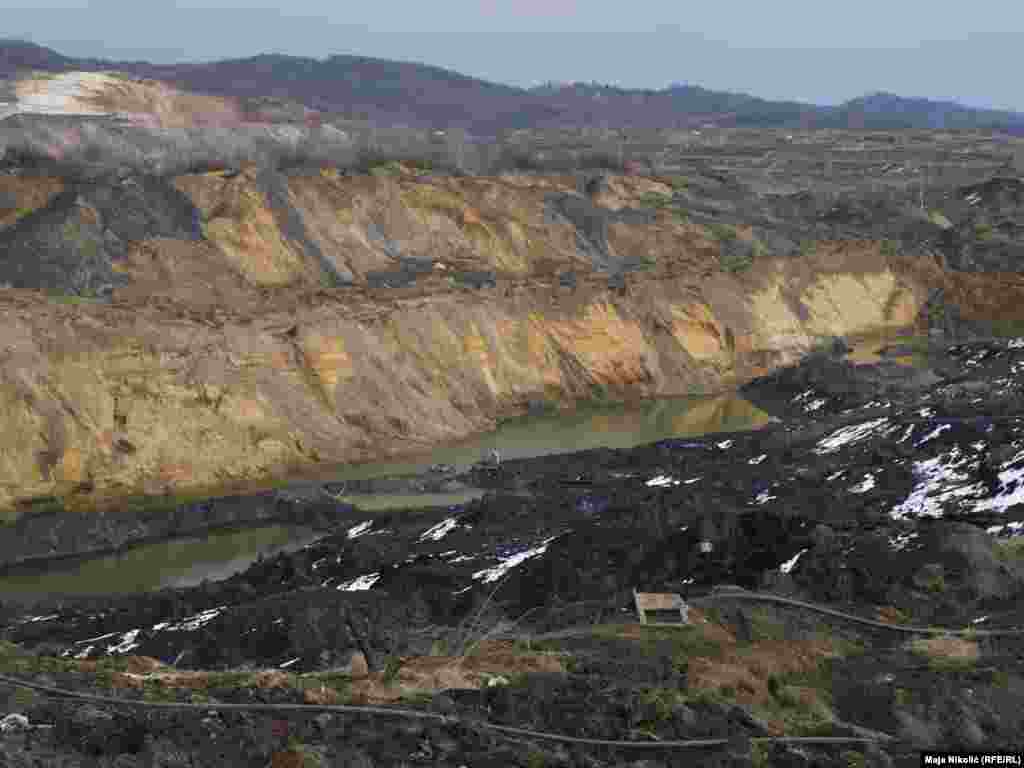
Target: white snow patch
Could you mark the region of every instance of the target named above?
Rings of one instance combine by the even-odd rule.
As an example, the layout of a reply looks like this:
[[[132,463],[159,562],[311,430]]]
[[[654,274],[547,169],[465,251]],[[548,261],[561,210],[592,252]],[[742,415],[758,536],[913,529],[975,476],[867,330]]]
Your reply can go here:
[[[857,494],[865,493],[874,488],[876,484],[874,476],[871,474],[867,474],[863,479],[861,483],[850,488],[849,492]]]
[[[929,418],[934,415],[934,410],[928,407],[925,407],[916,412],[923,418]]]
[[[681,482],[667,475],[659,475],[645,483],[649,487],[665,487],[679,485]]]
[[[837,451],[842,446],[867,438],[879,427],[889,422],[888,416],[881,418],[840,428],[821,440],[813,452],[820,455]]]
[[[165,631],[195,631],[211,621],[223,611],[228,606],[221,606],[206,610],[185,619],[180,623],[165,627]]]
[[[835,480],[845,474],[847,470],[843,469],[845,470],[840,470],[827,477],[826,480],[829,481]]]
[[[914,425],[908,425],[905,430],[903,435],[897,442],[903,443],[909,438],[910,438],[912,434],[914,429]]]
[[[760,454],[762,455],[749,459],[748,464],[752,465],[756,465],[761,463],[767,458],[767,454]]]
[[[1019,535],[1022,529],[1024,529],[1024,521],[1016,521],[1001,525],[987,527],[986,532],[992,535],[997,535],[1002,534],[1005,530],[1009,529],[1011,536]]]
[[[1003,470],[999,473],[1000,491],[996,496],[978,501],[974,506],[974,512],[990,510],[997,510],[1001,513],[1005,512],[1007,508],[1017,504],[1024,504],[1024,468]]]
[[[790,573],[802,555],[808,550],[806,548],[801,550],[789,560],[786,561],[779,566],[779,571],[785,574]]]
[[[981,495],[984,487],[979,483],[968,484],[968,476],[959,470],[969,461],[968,457],[960,458],[960,450],[957,445],[949,452],[927,460],[915,462],[913,470],[917,483],[906,500],[890,510],[890,517],[899,520],[907,516],[942,517],[942,503],[953,499]]]
[[[726,440],[715,444],[717,445],[717,447],[724,450],[730,448],[733,444],[734,440]]]
[[[828,402],[824,399],[816,399],[805,405],[804,410],[807,412],[812,412],[816,411],[820,409]]]
[[[702,475],[697,477],[691,478],[684,481],[684,484],[692,484],[697,482],[702,479]]]
[[[34,623],[43,621],[47,621],[59,618],[59,614],[50,614],[52,615],[35,616],[29,617],[20,621],[19,623]]]
[[[531,558],[544,553],[549,543],[558,536],[552,536],[545,540],[538,546],[500,560],[499,564],[493,567],[475,572],[471,577],[475,580],[481,580],[486,584],[500,579],[511,569]]]
[[[465,562],[471,560],[476,559],[476,556],[464,555],[460,555],[448,561],[451,564],[462,562]]]
[[[301,659],[298,657],[283,663],[279,665],[279,668],[287,668],[293,665]]]
[[[378,572],[364,575],[338,585],[337,590],[342,591],[365,591],[371,589],[374,584],[379,580],[381,574]]]
[[[988,616],[984,616],[979,618],[972,620],[971,624],[979,624],[987,621],[990,617]]]
[[[87,643],[91,643],[117,636],[120,633],[116,632],[111,632],[95,637],[79,641],[76,641],[76,644]]]
[[[430,528],[419,537],[419,542],[430,540],[439,541],[458,526],[458,520],[453,517],[446,519]]]
[[[951,429],[951,425],[947,423],[946,424],[942,424],[937,427],[918,441],[914,447],[918,447],[945,431]]]
[[[87,647],[75,655],[74,658],[79,659],[83,659],[87,657],[91,653],[95,647],[94,645],[88,645]]]
[[[760,493],[755,499],[757,504],[763,504],[769,501],[777,498],[777,496],[770,494],[770,490],[765,490]]]
[[[911,542],[917,539],[920,535],[916,532],[909,532],[911,533],[901,534],[889,539],[889,543],[892,548],[897,551],[902,551]]]
[[[1018,337],[1008,341],[1007,348],[1010,349],[1024,348],[1024,337]]]
[[[107,653],[125,653],[136,648],[141,644],[135,641],[140,633],[140,629],[133,629],[123,634],[122,642],[116,645],[107,647]]]
[[[347,539],[354,539],[367,533],[373,525],[373,520],[367,521],[354,526],[348,529],[347,534]]]

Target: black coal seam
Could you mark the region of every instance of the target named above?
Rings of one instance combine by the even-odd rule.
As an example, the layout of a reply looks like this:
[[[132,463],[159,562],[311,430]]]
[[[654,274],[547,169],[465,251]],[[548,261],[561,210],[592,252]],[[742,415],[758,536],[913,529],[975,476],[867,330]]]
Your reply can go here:
[[[289,199],[287,184],[284,176],[270,169],[265,169],[256,176],[256,186],[265,196],[269,207],[283,233],[290,239],[300,244],[306,253],[316,259],[322,271],[329,279],[334,286],[350,283],[351,279],[341,273],[332,261],[325,256],[319,246],[309,238],[301,215],[292,205]]]

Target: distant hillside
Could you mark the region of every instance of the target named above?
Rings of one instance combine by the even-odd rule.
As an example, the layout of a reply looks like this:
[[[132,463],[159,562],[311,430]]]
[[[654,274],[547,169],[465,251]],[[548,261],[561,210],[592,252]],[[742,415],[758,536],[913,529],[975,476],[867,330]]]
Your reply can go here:
[[[940,128],[955,129],[978,128],[1024,128],[1024,113],[1007,111],[972,108],[949,101],[936,101],[920,98],[906,98],[883,92],[876,92],[844,103],[824,119],[833,125],[856,124],[862,117],[865,127],[896,128]]]
[[[706,124],[747,127],[964,128],[989,128],[1024,132],[1024,113],[969,108],[958,104],[875,93],[832,107],[789,101],[772,101],[745,94],[710,90],[683,83],[659,90],[625,89],[593,83],[551,84],[528,90],[486,81],[434,66],[366,57],[339,55],[323,59],[267,54],[240,59],[170,65],[71,58],[43,46],[16,40],[0,40],[0,78],[9,78],[26,69],[56,72],[75,70],[118,70],[132,75],[166,81],[190,91],[246,100],[267,97],[297,102],[312,110],[368,119],[378,124],[436,128],[460,125],[474,133],[491,135],[503,129],[590,126],[652,128],[696,126]]]

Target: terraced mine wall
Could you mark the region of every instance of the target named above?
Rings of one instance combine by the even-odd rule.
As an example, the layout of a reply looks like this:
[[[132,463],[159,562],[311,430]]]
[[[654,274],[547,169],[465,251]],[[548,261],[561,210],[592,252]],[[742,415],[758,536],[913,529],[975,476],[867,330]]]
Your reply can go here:
[[[8,208],[0,210],[0,270],[12,288],[0,290],[0,506],[14,511],[33,499],[59,497],[69,509],[118,495],[176,493],[273,475],[311,464],[371,460],[417,450],[494,427],[495,419],[539,400],[561,402],[590,397],[642,397],[723,391],[796,360],[822,337],[912,326],[938,287],[967,314],[1020,306],[1021,288],[981,274],[957,277],[929,258],[885,252],[876,240],[819,241],[811,253],[761,253],[746,270],[731,272],[721,268],[723,245],[707,228],[639,202],[672,189],[657,179],[613,177],[591,197],[577,194],[574,177],[461,178],[342,176],[334,172],[275,178],[245,170],[161,179],[117,178],[86,183],[26,175],[0,176]],[[737,240],[771,240],[751,227],[737,226]],[[59,250],[59,265],[28,273]],[[17,288],[43,289],[60,296],[48,298]]]

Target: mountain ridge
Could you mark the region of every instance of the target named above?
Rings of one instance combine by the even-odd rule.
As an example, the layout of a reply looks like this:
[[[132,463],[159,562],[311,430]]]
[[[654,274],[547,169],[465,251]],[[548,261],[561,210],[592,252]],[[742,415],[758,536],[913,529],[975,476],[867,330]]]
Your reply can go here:
[[[1024,112],[966,106],[955,102],[901,96],[883,91],[871,91],[833,107],[792,100],[771,100],[740,92],[714,90],[678,82],[661,89],[639,89],[580,82],[553,83],[527,88],[476,78],[450,69],[423,63],[345,54],[316,58],[273,53],[210,61],[169,64],[70,57],[36,43],[10,38],[0,40],[0,79],[10,79],[29,69],[47,72],[117,70],[133,76],[167,81],[190,91],[234,98],[269,96],[289,98],[310,109],[365,118],[379,124],[438,128],[457,125],[479,134],[494,134],[503,130],[594,125],[610,128],[692,128],[708,125],[723,127],[917,129],[937,128],[1005,130],[1024,134]]]

